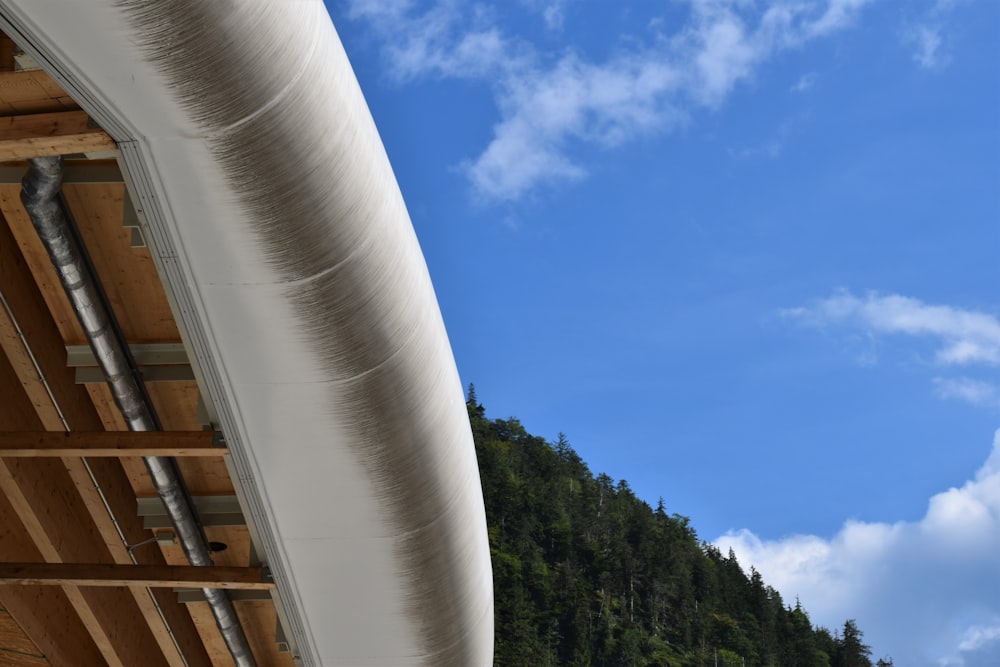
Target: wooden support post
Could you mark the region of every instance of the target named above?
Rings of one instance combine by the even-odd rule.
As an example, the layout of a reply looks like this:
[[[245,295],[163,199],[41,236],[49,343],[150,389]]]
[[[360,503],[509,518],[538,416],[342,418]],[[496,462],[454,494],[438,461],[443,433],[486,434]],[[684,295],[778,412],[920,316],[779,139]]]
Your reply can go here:
[[[168,457],[215,457],[227,455],[228,450],[218,443],[218,434],[209,431],[199,432],[52,432],[43,431],[39,432],[0,432],[0,458],[83,457],[161,456]]]
[[[134,586],[170,588],[185,587],[245,590],[271,590],[276,586],[261,567],[248,567],[148,565],[89,564],[71,563],[0,563],[0,585],[47,585],[89,587],[117,587]]]
[[[59,112],[0,117],[0,160],[17,160],[43,156],[50,156],[115,150],[116,145],[109,135],[99,128],[92,125],[85,111],[65,111]]]

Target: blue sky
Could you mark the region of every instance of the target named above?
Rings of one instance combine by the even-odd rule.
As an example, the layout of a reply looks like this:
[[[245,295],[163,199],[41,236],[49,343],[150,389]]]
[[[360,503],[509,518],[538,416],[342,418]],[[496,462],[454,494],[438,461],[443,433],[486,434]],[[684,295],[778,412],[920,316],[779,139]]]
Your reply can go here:
[[[1000,665],[1000,450],[993,437],[1000,424],[1000,55],[1000,2],[993,0],[506,0],[502,2],[347,0],[329,5],[389,153],[431,271],[463,381],[473,382],[491,417],[517,416],[531,432],[553,439],[562,431],[593,470],[624,480],[651,504],[662,495],[670,511],[690,516],[701,537],[735,549],[745,566],[753,563],[790,601],[798,594],[815,622],[835,628],[854,616],[879,656],[890,653],[898,665]]]

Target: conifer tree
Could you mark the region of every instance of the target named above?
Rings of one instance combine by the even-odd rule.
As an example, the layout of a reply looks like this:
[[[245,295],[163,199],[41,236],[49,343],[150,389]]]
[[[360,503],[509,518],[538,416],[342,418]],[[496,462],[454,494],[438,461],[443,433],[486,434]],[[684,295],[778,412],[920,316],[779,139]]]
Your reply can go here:
[[[582,667],[712,667],[716,664],[735,667],[871,667],[871,651],[853,619],[845,623],[843,634],[834,638],[825,628],[814,628],[800,602],[790,608],[753,568],[748,578],[731,549],[725,556],[715,546],[700,541],[686,516],[668,515],[662,497],[655,510],[636,496],[626,481],[591,473],[562,433],[554,445],[528,433],[516,418],[488,420],[471,384],[467,404],[480,468],[493,568],[495,607],[495,665],[507,667],[563,666]]]

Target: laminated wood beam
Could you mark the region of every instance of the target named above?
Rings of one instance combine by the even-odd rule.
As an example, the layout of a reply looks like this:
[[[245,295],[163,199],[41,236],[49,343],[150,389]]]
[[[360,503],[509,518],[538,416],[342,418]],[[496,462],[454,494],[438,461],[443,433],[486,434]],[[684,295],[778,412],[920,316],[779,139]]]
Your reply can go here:
[[[112,560],[110,554],[61,459],[0,459],[0,487],[42,559],[51,562],[69,561],[104,562]],[[67,586],[64,590],[76,612],[83,621],[106,662],[113,667],[141,664],[159,667],[168,665],[130,589],[83,589]],[[11,429],[37,429],[40,424],[18,380],[6,358],[0,358],[0,386],[5,388],[5,399],[0,405],[0,431]]]
[[[13,72],[15,64],[15,56],[17,49],[16,45],[13,40],[5,35],[0,34],[0,70],[2,73]]]
[[[21,396],[27,395],[30,404],[16,409],[38,417],[33,425],[13,424],[0,425],[0,430],[40,430],[63,430],[100,431],[104,425],[85,387],[75,384],[73,370],[65,365],[65,343],[15,239],[7,226],[0,221],[0,289],[8,308],[0,308],[0,345],[18,378],[2,380],[22,387]],[[131,555],[140,563],[162,565],[165,561],[161,550],[154,548],[137,549],[130,555],[122,537],[129,544],[136,544],[150,537],[136,511],[136,495],[119,459],[93,458],[86,465],[79,457],[59,459],[77,494],[75,503],[84,506],[99,535],[88,535],[87,540],[92,544],[105,547],[115,563],[132,563]],[[171,667],[211,667],[212,663],[200,633],[187,609],[168,589],[133,589],[134,603],[153,634],[163,656]],[[36,633],[45,631],[44,618],[62,619],[66,615],[55,609],[49,611],[25,603],[12,613],[47,655],[58,646],[43,646]],[[51,605],[67,604],[66,595],[57,589],[47,587],[37,594],[57,599]],[[6,600],[30,589],[6,587],[0,594]],[[3,560],[31,560],[36,556],[11,554],[3,550]],[[78,662],[67,660],[60,664],[97,664],[101,661],[82,656]],[[28,614],[38,614],[41,621],[33,625],[25,622]],[[156,664],[158,655],[153,656],[137,664]],[[58,515],[64,513],[57,505],[49,510]],[[70,489],[60,488],[58,492],[65,496]],[[66,619],[66,628],[76,627]],[[59,485],[66,488],[65,476]],[[32,347],[29,355],[25,342]]]
[[[65,111],[61,112],[33,114],[0,117],[0,160],[17,160],[35,157],[97,152],[114,150],[117,146],[108,134],[92,124],[85,111]]]
[[[271,590],[276,586],[261,567],[252,567],[144,565],[92,564],[70,563],[0,563],[0,585],[48,585],[90,587],[118,587],[133,586],[177,588],[182,587],[234,589],[239,590]]]
[[[218,434],[209,431],[199,432],[115,432],[111,431],[89,432],[76,431],[68,432],[6,432],[0,433],[0,458],[83,457],[159,456],[172,457],[215,457],[227,455],[228,450],[219,443]]]
[[[50,665],[100,665],[106,662],[89,631],[75,609],[67,594],[66,590],[54,587],[0,587],[0,604],[17,622],[29,638],[48,659]],[[4,494],[0,493],[0,556],[8,560],[37,559],[41,556]],[[1,656],[0,664],[6,664]]]
[[[63,184],[123,184],[123,177],[117,163],[111,161],[85,160],[83,161],[67,161],[64,165]],[[20,185],[28,169],[28,162],[0,164],[0,184],[9,185]],[[2,78],[0,78],[0,87],[2,87]]]
[[[27,665],[35,667],[49,666],[49,662],[45,658],[41,651],[27,636],[10,614],[0,606],[0,664],[12,667],[21,667]]]
[[[4,50],[8,43],[4,41],[0,45],[0,71],[0,84],[0,114],[5,115],[43,113],[80,109],[78,105],[74,102],[47,73],[40,69],[13,71],[15,60],[13,55],[7,60]],[[4,67],[7,62],[11,67]]]

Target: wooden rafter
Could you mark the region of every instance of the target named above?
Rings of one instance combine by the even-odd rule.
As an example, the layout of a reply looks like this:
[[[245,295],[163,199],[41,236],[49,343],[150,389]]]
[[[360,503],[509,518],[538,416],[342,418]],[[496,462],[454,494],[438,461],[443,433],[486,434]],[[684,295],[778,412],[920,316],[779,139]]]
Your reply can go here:
[[[43,559],[49,561],[104,562],[112,559],[66,469],[60,459],[0,460],[0,486]],[[74,608],[83,620],[106,661],[112,665],[163,665],[167,664],[129,589],[79,589],[68,586],[65,591]],[[0,385],[7,387],[6,399],[0,407],[0,429],[38,427],[38,421],[5,358],[0,363]]]
[[[41,432],[10,432],[0,433],[0,458],[86,457],[159,456],[171,457],[224,456],[229,452],[224,446],[218,445],[214,434],[208,431],[196,432],[78,432]]]
[[[0,343],[17,377],[3,380],[4,384],[31,401],[23,412],[36,414],[41,426],[49,430],[76,429],[96,432],[104,427],[86,389],[74,383],[73,370],[65,365],[65,342],[8,227],[0,223],[0,290],[17,321],[17,328],[4,309],[0,309]],[[72,498],[69,488],[76,488],[76,500],[66,500],[86,509],[98,534],[87,533],[85,542],[104,545],[115,563],[131,563],[132,555],[141,563],[158,565],[165,562],[162,554],[156,547],[137,549],[130,555],[122,537],[131,545],[150,537],[136,511],[136,496],[119,459],[94,458],[86,465],[81,459],[69,457],[60,459],[71,481],[42,480],[42,489],[55,487],[52,492],[56,497]],[[144,619],[155,636],[161,652],[172,667],[209,667],[211,663],[200,634],[186,608],[167,590],[155,589],[150,592],[139,589],[134,591],[134,599],[140,610],[136,617]],[[28,634],[48,655],[65,647],[52,645],[52,635],[37,636],[46,629],[44,622],[25,623],[26,614],[65,618],[55,606],[67,603],[49,590],[45,595],[52,609],[22,604],[14,613]],[[4,551],[4,560],[32,560],[40,555],[14,555]],[[4,600],[20,595],[20,588],[12,587],[0,592]],[[0,426],[9,430],[38,430],[38,421],[29,426]],[[53,507],[49,511],[62,515],[60,507]],[[67,664],[97,664],[88,660]],[[24,345],[25,341],[31,346],[31,355]]]
[[[17,243],[0,237],[0,288],[10,302],[38,364],[25,351],[16,328],[0,307],[0,362],[6,354],[42,426],[49,431],[94,431],[125,428],[105,385],[74,385],[71,369],[66,368],[65,346],[86,342],[20,203],[17,191],[26,166],[23,161],[11,162],[8,154],[0,168],[0,236],[8,232],[1,218],[5,216]],[[121,227],[123,179],[114,163],[69,160],[64,175],[64,194],[127,340],[136,343],[175,341],[180,339],[148,249],[128,247],[129,230]],[[130,564],[130,554],[143,564],[186,563],[181,546],[147,543],[129,552],[127,546],[150,538],[136,512],[136,495],[151,494],[149,477],[139,456],[95,457],[91,448],[86,462],[75,456],[31,460],[0,457],[0,465],[23,466],[63,465],[83,505],[114,563]],[[0,585],[0,613],[6,606],[51,665],[123,664],[98,650],[93,635],[102,624],[93,613],[79,607],[81,596],[103,590],[95,587]],[[129,586],[170,667],[209,667],[232,663],[206,602],[181,605],[171,588]],[[28,72],[0,71],[0,117],[46,114],[80,108],[41,70]],[[291,653],[279,653],[275,643],[276,609],[268,599],[235,602],[258,664],[292,665]],[[195,411],[198,390],[194,381],[149,384],[149,392],[166,429],[192,431],[202,428]],[[178,464],[191,490],[203,494],[233,494],[226,455],[180,457]],[[29,520],[8,505],[0,511],[0,561],[39,562],[45,560],[21,521]],[[99,143],[87,148],[58,132],[13,146],[27,158],[43,154],[103,151],[113,147],[104,135],[88,124],[85,140]],[[214,558],[221,565],[241,566],[251,561],[247,527],[208,527],[209,538],[229,545]],[[28,272],[20,256],[11,279],[10,249],[27,259]],[[6,39],[3,62],[12,70],[12,43]],[[64,476],[52,491],[63,494]],[[0,383],[0,395],[5,399],[8,385]],[[130,641],[130,637],[110,637],[111,641]],[[158,656],[140,664],[158,664]],[[0,654],[0,665],[11,661]],[[8,498],[0,491],[0,505]]]
[[[78,109],[78,105],[67,95],[51,77],[42,70],[18,71],[0,71],[0,111],[3,115],[41,113]],[[0,64],[4,59],[3,48],[8,43],[0,41]],[[13,66],[13,55],[8,62]]]
[[[115,149],[115,143],[107,133],[92,124],[85,111],[64,111],[57,112],[0,117],[0,160],[19,160],[33,157],[109,151]]]
[[[63,184],[123,184],[123,177],[119,167],[116,162],[109,160],[65,160],[63,171]],[[28,168],[28,163],[25,161],[0,163],[0,184],[7,185],[20,185]],[[2,73],[0,73],[0,89],[3,85]]]
[[[31,641],[10,614],[0,606],[0,663],[7,667],[48,667],[50,663],[41,652],[40,648]]]
[[[30,639],[54,665],[100,665],[105,661],[88,629],[69,598],[67,590],[54,587],[12,587],[0,587],[0,603],[15,619]],[[32,542],[16,513],[4,494],[0,493],[0,554],[6,559],[39,559],[42,555]]]
[[[261,567],[185,566],[163,565],[136,565],[64,563],[0,563],[0,585],[48,585],[90,587],[123,587],[132,586],[178,588],[187,587],[244,590],[270,590],[274,588],[274,584]]]

